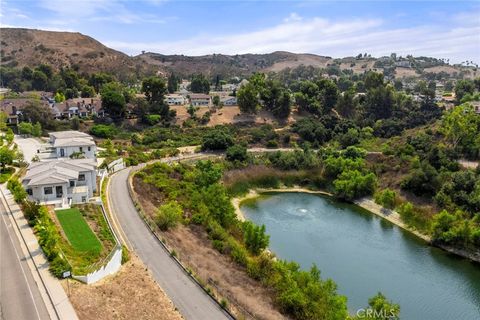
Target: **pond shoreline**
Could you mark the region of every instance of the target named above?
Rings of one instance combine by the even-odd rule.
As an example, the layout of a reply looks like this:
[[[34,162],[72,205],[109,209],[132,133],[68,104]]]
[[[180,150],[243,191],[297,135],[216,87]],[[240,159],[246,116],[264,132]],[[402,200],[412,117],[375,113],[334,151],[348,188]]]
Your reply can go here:
[[[469,260],[476,263],[480,263],[480,252],[472,252],[462,249],[437,244],[433,243],[431,237],[415,230],[405,224],[401,219],[400,215],[395,211],[385,208],[374,202],[373,198],[369,197],[365,197],[352,202],[356,205],[388,221],[402,229],[416,236],[431,245],[453,254]],[[240,197],[236,197],[231,200],[234,207],[237,218],[241,221],[245,221],[246,219],[240,208],[243,201],[250,199],[254,199],[258,197],[263,193],[272,192],[301,193],[318,194],[333,197],[333,194],[325,191],[317,190],[312,190],[300,187],[294,187],[292,188],[279,188],[273,189],[259,188],[251,189],[248,194]]]

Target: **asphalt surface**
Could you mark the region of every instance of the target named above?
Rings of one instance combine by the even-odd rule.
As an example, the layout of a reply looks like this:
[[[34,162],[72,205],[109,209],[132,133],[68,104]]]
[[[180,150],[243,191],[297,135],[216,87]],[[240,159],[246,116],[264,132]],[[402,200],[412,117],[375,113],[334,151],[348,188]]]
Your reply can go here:
[[[231,319],[184,271],[170,256],[160,243],[151,233],[138,214],[131,198],[130,198],[127,185],[128,181],[128,177],[131,167],[114,174],[110,180],[109,195],[112,213],[115,215],[130,246],[147,266],[155,279],[166,293],[186,320],[202,320]]]
[[[19,241],[14,230],[16,227],[11,221],[2,203],[0,203],[0,320],[17,320],[50,319],[50,318],[37,286],[32,276],[31,271],[28,265],[21,249]]]

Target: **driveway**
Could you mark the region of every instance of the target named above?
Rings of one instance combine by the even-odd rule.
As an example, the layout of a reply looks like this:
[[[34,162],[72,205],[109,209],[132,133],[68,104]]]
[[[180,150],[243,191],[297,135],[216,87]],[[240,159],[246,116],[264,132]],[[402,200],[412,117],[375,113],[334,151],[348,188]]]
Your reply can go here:
[[[151,233],[138,214],[132,200],[129,195],[127,184],[129,174],[132,168],[128,168],[113,175],[110,181],[108,195],[112,213],[116,218],[119,223],[129,245],[136,253],[150,270],[153,276],[178,309],[184,318],[188,320],[206,320],[231,319],[185,272],[170,256],[169,254],[160,243]]]
[[[15,134],[14,141],[18,146],[19,148],[23,153],[24,157],[24,159],[27,163],[31,163],[32,162],[32,158],[38,154],[38,150],[40,149],[43,144],[39,139],[35,138],[25,138],[21,136]]]

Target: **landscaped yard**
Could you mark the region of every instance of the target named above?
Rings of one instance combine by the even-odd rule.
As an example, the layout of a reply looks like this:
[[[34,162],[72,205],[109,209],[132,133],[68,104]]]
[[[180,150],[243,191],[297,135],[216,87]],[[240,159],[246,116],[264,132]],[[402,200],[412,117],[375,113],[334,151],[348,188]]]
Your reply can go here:
[[[56,214],[60,223],[69,242],[76,251],[87,252],[92,255],[97,256],[102,252],[102,245],[83,217],[82,214],[78,208],[73,208],[69,209],[56,211]]]

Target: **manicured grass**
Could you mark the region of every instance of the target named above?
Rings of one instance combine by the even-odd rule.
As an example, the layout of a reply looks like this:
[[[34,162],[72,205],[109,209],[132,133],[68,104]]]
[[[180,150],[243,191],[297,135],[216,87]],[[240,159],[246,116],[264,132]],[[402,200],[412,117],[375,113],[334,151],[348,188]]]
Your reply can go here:
[[[81,213],[77,208],[71,208],[73,209],[59,210],[55,212],[65,233],[71,245],[76,251],[87,252],[95,256],[99,255],[102,249],[102,245],[89,226],[86,222]]]

